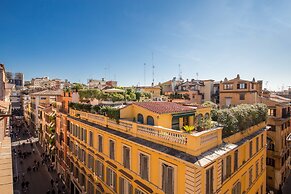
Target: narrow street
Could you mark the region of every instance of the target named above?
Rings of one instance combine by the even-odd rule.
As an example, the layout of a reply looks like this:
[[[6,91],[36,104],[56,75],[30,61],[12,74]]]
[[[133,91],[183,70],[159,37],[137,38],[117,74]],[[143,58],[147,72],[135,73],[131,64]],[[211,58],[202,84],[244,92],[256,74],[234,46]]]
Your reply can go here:
[[[52,169],[50,160],[45,155],[41,147],[38,142],[38,140],[24,124],[20,124],[22,126],[13,128],[12,142],[13,158],[13,165],[14,187],[14,194],[23,193],[39,194],[52,193],[50,194],[59,193],[64,193],[64,187],[57,175],[54,169]]]

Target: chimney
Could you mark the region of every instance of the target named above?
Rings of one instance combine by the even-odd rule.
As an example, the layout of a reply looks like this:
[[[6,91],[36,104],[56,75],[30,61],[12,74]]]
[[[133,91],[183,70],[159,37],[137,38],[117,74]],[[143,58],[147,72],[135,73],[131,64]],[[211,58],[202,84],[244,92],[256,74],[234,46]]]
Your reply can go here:
[[[240,75],[238,73],[237,75],[237,79],[240,79]]]

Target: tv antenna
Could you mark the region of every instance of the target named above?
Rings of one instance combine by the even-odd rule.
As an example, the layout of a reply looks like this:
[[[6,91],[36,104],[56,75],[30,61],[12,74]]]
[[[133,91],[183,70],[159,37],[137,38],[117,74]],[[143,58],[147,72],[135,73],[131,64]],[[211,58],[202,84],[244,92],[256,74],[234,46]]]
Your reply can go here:
[[[179,80],[182,80],[182,76],[181,65],[179,63]]]
[[[154,72],[155,68],[154,61],[154,54],[152,51],[152,86],[154,86],[154,77],[155,73]]]
[[[146,63],[144,63],[144,85],[146,85]]]

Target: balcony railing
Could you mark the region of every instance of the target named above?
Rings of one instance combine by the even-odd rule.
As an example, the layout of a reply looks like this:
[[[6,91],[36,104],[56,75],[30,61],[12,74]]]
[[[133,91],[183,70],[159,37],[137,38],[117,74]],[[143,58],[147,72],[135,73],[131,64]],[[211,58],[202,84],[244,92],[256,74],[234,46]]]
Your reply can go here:
[[[152,126],[148,125],[140,124],[126,120],[121,119],[118,121],[114,120],[102,115],[94,114],[71,109],[69,114],[74,117],[78,117],[83,120],[86,120],[93,123],[119,131],[129,134],[133,136],[138,137],[156,142],[188,152],[192,153],[196,151],[201,152],[207,147],[209,149],[208,145],[214,146],[220,144],[222,139],[221,128],[215,128],[207,130],[201,132],[187,133],[183,131],[179,131],[159,126]]]

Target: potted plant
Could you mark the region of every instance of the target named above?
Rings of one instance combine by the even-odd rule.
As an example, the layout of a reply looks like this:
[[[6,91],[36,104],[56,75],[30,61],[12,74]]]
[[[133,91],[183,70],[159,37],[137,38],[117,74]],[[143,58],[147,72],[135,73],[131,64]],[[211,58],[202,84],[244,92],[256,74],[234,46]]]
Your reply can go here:
[[[181,128],[187,133],[190,133],[196,128],[193,126],[186,125]]]

